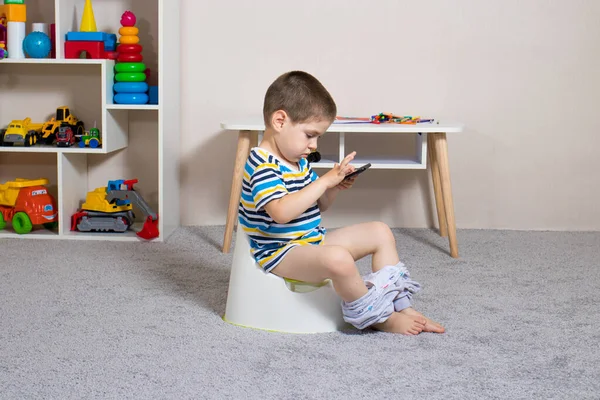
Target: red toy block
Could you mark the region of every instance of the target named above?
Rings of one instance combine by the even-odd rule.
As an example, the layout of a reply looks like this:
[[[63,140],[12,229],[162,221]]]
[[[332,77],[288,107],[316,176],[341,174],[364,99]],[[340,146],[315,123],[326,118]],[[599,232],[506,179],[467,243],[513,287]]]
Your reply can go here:
[[[96,59],[105,59],[107,58],[104,45],[104,42],[86,41],[65,41],[65,58],[70,59],[75,59],[80,58],[81,52],[87,52],[87,58]]]
[[[53,22],[50,26],[51,40],[51,58],[56,58],[56,34],[55,25]]]

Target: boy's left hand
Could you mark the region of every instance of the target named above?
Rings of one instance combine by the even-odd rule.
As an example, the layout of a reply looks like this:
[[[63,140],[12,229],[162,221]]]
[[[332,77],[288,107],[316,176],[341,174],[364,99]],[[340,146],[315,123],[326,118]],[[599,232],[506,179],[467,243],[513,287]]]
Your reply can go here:
[[[342,180],[336,187],[337,189],[342,190],[350,189],[353,185],[355,181],[356,177],[356,176],[351,178]],[[349,166],[347,174],[353,173],[355,169],[353,166]]]

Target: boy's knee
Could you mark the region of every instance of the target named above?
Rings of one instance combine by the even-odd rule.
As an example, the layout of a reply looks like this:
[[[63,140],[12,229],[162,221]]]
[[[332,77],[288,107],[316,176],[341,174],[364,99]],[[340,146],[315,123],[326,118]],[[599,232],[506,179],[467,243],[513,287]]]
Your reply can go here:
[[[392,231],[386,223],[380,221],[372,222],[372,231],[373,237],[376,237],[380,243],[395,242],[395,238]]]
[[[355,273],[356,269],[352,255],[347,249],[341,246],[331,246],[326,253],[322,261],[330,276],[333,278],[347,276]]]

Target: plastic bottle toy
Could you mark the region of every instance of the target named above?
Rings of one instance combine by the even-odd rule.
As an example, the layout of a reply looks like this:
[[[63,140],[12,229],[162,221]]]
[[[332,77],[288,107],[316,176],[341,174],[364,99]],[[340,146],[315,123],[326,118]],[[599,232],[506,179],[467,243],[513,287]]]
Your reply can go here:
[[[25,234],[31,232],[34,225],[42,225],[48,229],[55,229],[58,224],[58,216],[56,202],[54,198],[48,193],[45,185],[49,184],[46,178],[31,180],[18,178],[14,181],[10,181],[0,185],[0,229],[5,229],[7,222],[12,222],[12,226],[15,232],[19,234]]]

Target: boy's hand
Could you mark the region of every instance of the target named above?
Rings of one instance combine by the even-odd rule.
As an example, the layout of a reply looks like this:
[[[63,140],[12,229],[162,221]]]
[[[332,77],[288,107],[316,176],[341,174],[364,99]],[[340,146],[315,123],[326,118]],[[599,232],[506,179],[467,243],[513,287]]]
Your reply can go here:
[[[352,152],[344,158],[340,164],[335,164],[333,168],[321,177],[321,180],[326,183],[328,189],[336,187],[341,184],[347,174],[351,173],[354,168],[348,164],[354,159],[356,152]],[[353,184],[354,178],[345,182],[344,185],[345,187],[350,180]]]
[[[356,177],[355,175],[354,177],[347,179],[342,180],[342,182],[336,186],[336,189],[341,190],[343,190],[350,189],[353,185],[355,181]],[[353,172],[354,168],[351,169],[353,170],[349,172],[349,173]]]

